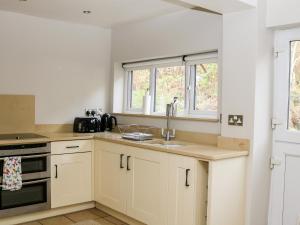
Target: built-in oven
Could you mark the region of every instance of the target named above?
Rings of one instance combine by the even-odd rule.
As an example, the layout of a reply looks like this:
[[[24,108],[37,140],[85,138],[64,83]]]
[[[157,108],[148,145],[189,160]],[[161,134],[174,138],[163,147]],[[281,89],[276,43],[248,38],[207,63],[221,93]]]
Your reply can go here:
[[[44,178],[46,179],[41,179],[28,181],[24,181],[21,189],[17,191],[10,191],[2,190],[2,187],[0,187],[0,217],[2,217],[23,214],[23,213],[34,212],[42,210],[50,209],[51,205],[50,200],[51,202],[51,197],[50,178]]]
[[[51,198],[51,184],[50,180],[51,174],[50,170],[51,168],[51,151],[49,143],[40,143],[36,144],[28,144],[18,145],[0,146],[0,216],[8,216],[21,214],[25,212],[33,212],[50,208],[51,206],[50,202]],[[21,157],[22,181],[22,189],[15,191],[7,191],[2,189],[3,170],[5,157],[10,157],[15,156]]]
[[[50,170],[51,166],[50,164],[51,154],[50,145],[46,143],[40,144],[17,145],[5,146],[0,146],[0,183],[2,183],[4,160],[5,157],[14,156],[21,156],[22,179],[23,181],[42,178],[50,177]]]

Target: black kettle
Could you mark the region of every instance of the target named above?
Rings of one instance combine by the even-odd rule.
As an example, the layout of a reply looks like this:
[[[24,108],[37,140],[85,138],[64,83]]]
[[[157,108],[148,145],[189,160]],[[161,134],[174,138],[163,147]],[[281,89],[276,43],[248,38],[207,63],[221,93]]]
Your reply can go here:
[[[102,115],[101,120],[100,130],[101,132],[108,131],[112,131],[114,127],[118,126],[117,125],[117,118],[114,116],[109,115],[111,114],[106,113]]]

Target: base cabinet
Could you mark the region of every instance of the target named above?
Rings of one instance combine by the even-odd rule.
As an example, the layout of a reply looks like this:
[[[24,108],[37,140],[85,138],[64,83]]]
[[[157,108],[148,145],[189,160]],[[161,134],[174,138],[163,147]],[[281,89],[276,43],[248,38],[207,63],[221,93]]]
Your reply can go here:
[[[124,213],[126,212],[126,192],[127,194],[126,177],[125,163],[126,151],[122,147],[116,148],[109,143],[101,142],[96,141],[95,146],[96,151],[95,152],[95,200],[119,212]]]
[[[168,161],[167,154],[135,148],[130,148],[129,157],[127,165],[128,190],[127,207],[127,215],[140,221],[150,225],[158,225],[167,224],[167,210],[168,172]]]
[[[207,170],[208,164],[204,162],[200,162],[193,158],[181,156],[173,155],[170,154],[169,159],[169,177],[168,204],[168,225],[206,225],[207,193]]]
[[[168,160],[165,154],[157,152],[148,151],[141,149],[100,141],[96,141],[95,146],[95,200],[100,203],[137,220],[150,225],[158,225],[167,224],[166,202],[167,198],[167,180]]]
[[[77,153],[56,155],[51,155],[51,207],[54,208],[76,204],[81,203],[92,201],[92,152],[85,152],[81,153]]]
[[[176,155],[137,148],[97,140],[95,144],[95,181],[96,185],[95,192],[95,197],[97,202],[108,207],[146,224],[151,225],[205,225],[205,196],[200,197],[199,186],[206,190],[207,182],[206,163],[202,168],[198,161],[192,158]],[[202,173],[197,170],[201,169],[205,172]],[[199,176],[203,176],[202,180]]]

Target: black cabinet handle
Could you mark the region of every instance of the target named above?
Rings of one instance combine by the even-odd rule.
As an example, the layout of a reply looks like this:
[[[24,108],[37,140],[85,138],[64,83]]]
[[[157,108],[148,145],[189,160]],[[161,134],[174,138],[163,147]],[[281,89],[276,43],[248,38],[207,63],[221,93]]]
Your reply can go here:
[[[66,146],[67,149],[72,149],[79,148],[81,146]]]
[[[190,169],[186,169],[186,178],[185,185],[186,187],[190,187],[190,185],[188,181],[188,177],[189,175]]]
[[[127,156],[127,171],[130,171],[131,170],[129,165],[131,156]]]
[[[55,165],[55,177],[57,180],[58,176],[58,165]]]
[[[123,164],[123,160],[124,154],[120,154],[120,169],[123,169],[124,168]]]

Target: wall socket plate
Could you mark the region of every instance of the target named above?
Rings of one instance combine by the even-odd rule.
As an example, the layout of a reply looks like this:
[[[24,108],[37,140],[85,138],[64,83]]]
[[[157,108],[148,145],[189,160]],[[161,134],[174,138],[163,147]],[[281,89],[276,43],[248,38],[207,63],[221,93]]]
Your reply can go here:
[[[228,118],[228,125],[233,126],[243,126],[244,122],[243,117],[243,115],[229,115]]]

